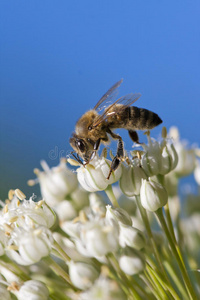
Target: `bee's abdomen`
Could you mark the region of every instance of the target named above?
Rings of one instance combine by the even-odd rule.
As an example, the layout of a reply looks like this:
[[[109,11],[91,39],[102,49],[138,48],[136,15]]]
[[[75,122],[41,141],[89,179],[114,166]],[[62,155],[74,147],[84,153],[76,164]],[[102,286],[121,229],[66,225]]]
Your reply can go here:
[[[162,121],[159,116],[155,113],[146,109],[134,107],[135,106],[131,107],[128,107],[126,108],[124,113],[126,116],[126,120],[127,120],[126,124],[126,128],[132,130],[130,129],[141,130],[151,129],[162,123]]]

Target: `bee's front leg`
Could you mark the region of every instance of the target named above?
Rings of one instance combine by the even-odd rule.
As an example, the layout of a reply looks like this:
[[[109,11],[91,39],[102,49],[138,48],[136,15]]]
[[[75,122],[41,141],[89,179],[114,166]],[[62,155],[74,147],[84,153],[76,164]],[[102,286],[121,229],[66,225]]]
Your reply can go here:
[[[94,144],[93,150],[90,156],[90,160],[91,160],[95,157],[96,153],[96,152],[99,148],[101,140],[101,138],[99,138]]]
[[[113,170],[114,172],[118,167],[121,161],[124,157],[124,147],[123,142],[120,136],[119,139],[117,149],[117,155],[113,158],[110,168],[109,174],[107,178],[108,181],[109,179]]]

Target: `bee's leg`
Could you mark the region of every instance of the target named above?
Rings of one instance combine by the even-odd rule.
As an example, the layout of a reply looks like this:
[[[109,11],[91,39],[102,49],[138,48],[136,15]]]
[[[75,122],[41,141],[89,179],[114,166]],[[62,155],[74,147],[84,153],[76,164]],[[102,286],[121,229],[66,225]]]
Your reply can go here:
[[[108,133],[115,139],[118,139],[117,154],[113,159],[111,164],[109,174],[107,178],[108,179],[110,178],[112,171],[115,171],[118,167],[121,161],[124,157],[124,147],[122,139],[119,135],[115,134],[111,131],[109,129]]]
[[[91,160],[95,157],[96,153],[96,152],[99,148],[101,140],[101,138],[100,138],[94,143],[94,147],[90,157],[90,161]]]
[[[132,141],[139,144],[139,139],[138,135],[136,131],[128,130],[129,135]]]
[[[80,158],[78,154],[77,153],[77,157],[74,153],[76,152],[74,151],[72,151],[71,154],[81,165],[84,165]]]

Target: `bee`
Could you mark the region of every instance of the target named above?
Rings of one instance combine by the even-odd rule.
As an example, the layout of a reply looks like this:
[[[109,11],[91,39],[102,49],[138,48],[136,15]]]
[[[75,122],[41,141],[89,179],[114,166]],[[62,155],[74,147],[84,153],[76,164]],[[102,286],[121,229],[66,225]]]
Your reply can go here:
[[[107,179],[109,179],[112,172],[116,170],[123,159],[125,155],[123,142],[121,136],[113,132],[114,129],[121,128],[128,130],[129,135],[133,142],[139,143],[138,136],[136,130],[149,130],[162,123],[161,118],[155,113],[146,109],[130,106],[139,99],[141,95],[140,93],[130,93],[114,101],[117,91],[123,80],[122,79],[115,84],[105,93],[92,110],[87,111],[77,122],[75,127],[75,131],[70,139],[70,146],[74,149],[71,153],[76,160],[81,164],[85,166],[87,164],[93,159],[101,143],[105,144],[105,145],[109,143],[109,135],[114,139],[118,140],[117,153],[112,161]]]

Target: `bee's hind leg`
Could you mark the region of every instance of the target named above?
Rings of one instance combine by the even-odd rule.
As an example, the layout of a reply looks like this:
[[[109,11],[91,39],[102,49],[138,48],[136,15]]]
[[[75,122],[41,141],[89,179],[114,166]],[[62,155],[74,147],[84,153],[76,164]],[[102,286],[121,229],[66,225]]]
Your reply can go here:
[[[139,139],[137,132],[132,130],[128,130],[129,135],[132,141],[136,143],[140,144]]]

